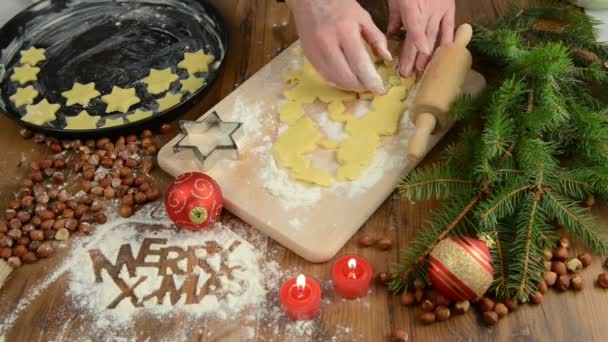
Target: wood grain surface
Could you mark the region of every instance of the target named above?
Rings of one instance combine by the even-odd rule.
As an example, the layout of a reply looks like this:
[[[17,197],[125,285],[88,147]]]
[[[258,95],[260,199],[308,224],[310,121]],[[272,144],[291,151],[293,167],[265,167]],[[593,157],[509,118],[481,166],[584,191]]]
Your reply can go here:
[[[356,301],[347,301],[324,307],[317,322],[315,331],[299,340],[327,340],[339,334],[338,327],[346,326],[352,329],[345,339],[367,341],[387,341],[393,328],[404,328],[412,341],[607,341],[608,291],[599,289],[592,285],[601,268],[598,257],[591,268],[583,272],[588,288],[581,293],[568,292],[561,294],[551,291],[540,306],[526,306],[501,320],[499,325],[489,328],[484,326],[476,310],[441,323],[425,327],[415,320],[420,310],[400,306],[398,297],[391,297],[383,286],[375,284],[364,305]],[[238,86],[297,38],[294,25],[285,5],[272,0],[212,0],[226,18],[231,31],[231,44],[225,68],[205,99],[183,118],[197,118]],[[414,233],[425,219],[429,218],[436,204],[415,204],[404,201],[397,195],[392,195],[338,254],[357,253],[369,259],[375,271],[388,270],[400,257],[399,249],[407,247]],[[63,312],[70,318],[65,321],[57,321],[57,312],[62,310],[65,297],[66,279],[61,278],[46,289],[43,296],[30,305],[10,331],[8,341],[53,341],[83,338],[65,333],[72,321],[77,322],[78,313]],[[0,171],[0,203],[6,203],[17,188],[17,180],[25,175],[27,162],[48,153],[47,148],[22,139],[15,124],[3,115],[0,119]],[[9,313],[32,288],[62,257],[60,253],[52,258],[17,270],[0,291],[0,317]],[[272,256],[286,270],[297,270],[324,280],[329,280],[331,263],[317,265],[309,263],[292,253],[280,248],[270,238],[257,241],[260,251],[282,251]],[[509,0],[458,0],[458,22],[490,20],[508,7]],[[215,318],[199,322],[203,333],[195,333],[187,338],[193,340],[244,340],[243,336],[233,334],[227,327],[241,324],[242,320],[238,318],[228,323]],[[167,330],[180,328],[180,317],[174,317],[164,322],[138,322],[133,327],[138,340],[153,340]],[[388,237],[397,243],[390,252],[381,252],[373,248],[361,249],[355,244],[360,234],[368,234],[374,237]],[[364,5],[383,28],[386,22],[386,6],[384,1],[365,0]],[[277,332],[263,324],[257,324],[255,340],[283,340],[283,325]],[[431,153],[421,165],[426,165],[437,158],[458,126]],[[593,210],[608,225],[608,208],[602,203]],[[170,182],[171,177],[156,170],[155,178],[164,186]],[[236,221],[227,212],[224,221]],[[208,331],[214,331],[213,338],[206,338]],[[166,139],[176,135],[176,127]]]

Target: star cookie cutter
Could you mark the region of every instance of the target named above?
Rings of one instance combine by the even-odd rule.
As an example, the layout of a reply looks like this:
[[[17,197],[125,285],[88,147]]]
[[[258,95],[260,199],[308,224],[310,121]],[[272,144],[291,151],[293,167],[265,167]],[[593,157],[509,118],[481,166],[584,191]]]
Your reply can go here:
[[[203,170],[210,170],[217,161],[222,159],[239,160],[239,150],[236,142],[242,135],[242,122],[224,122],[215,111],[204,116],[200,119],[196,121],[184,120],[179,121],[180,128],[183,136],[173,147],[176,158],[182,160],[188,160],[197,159]]]

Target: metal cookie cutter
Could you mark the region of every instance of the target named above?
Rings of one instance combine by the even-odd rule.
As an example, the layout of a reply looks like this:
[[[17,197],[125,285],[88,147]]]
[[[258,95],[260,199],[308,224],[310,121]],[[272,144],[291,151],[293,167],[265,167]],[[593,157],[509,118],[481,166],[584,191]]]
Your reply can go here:
[[[227,159],[235,160],[239,159],[239,153],[236,141],[242,135],[241,122],[226,122],[222,121],[218,114],[214,111],[204,116],[200,119],[196,121],[180,120],[179,123],[183,136],[173,147],[176,159],[187,160],[197,159],[203,170],[209,170],[218,160]]]

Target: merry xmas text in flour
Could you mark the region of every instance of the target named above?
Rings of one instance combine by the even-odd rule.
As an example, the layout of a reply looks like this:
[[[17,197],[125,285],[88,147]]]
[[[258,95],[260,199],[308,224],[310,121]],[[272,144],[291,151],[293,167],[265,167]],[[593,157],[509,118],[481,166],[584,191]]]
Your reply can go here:
[[[136,257],[130,244],[121,245],[114,263],[110,260],[98,249],[89,250],[96,282],[100,283],[104,281],[101,272],[105,270],[120,291],[119,295],[107,304],[108,309],[116,308],[122,301],[128,301],[135,307],[141,307],[146,302],[155,299],[157,304],[162,305],[168,296],[172,306],[184,297],[184,304],[199,304],[205,296],[214,295],[220,298],[229,295],[238,296],[245,291],[246,285],[243,281],[233,282],[232,273],[235,269],[243,270],[241,266],[229,267],[225,261],[233,250],[242,243],[234,240],[230,245],[223,247],[213,242],[207,241],[203,245],[193,246],[165,246],[168,239],[154,238],[144,238]],[[176,280],[179,276],[181,285],[176,285]],[[230,282],[229,288],[223,285]],[[138,272],[143,269],[147,272]],[[123,272],[124,267],[127,272]]]

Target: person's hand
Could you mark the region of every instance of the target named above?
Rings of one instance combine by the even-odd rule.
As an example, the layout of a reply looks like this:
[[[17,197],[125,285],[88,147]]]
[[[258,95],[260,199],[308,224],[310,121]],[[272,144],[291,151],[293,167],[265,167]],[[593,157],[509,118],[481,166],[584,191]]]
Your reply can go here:
[[[382,79],[378,74],[368,53],[365,42],[369,44],[377,56],[385,60],[392,60],[391,55],[387,47],[386,37],[373,22],[368,12],[363,9],[355,0],[288,0],[288,4],[294,16],[298,32],[305,55],[325,80],[340,88],[360,92],[369,90],[377,94],[383,94],[385,90]]]
[[[426,66],[435,47],[440,34],[440,46],[452,41],[454,36],[455,6],[455,0],[389,0],[389,17],[388,32],[393,33],[403,27],[407,30],[407,35],[399,61],[401,74],[409,76],[415,68],[418,72],[422,72]]]

